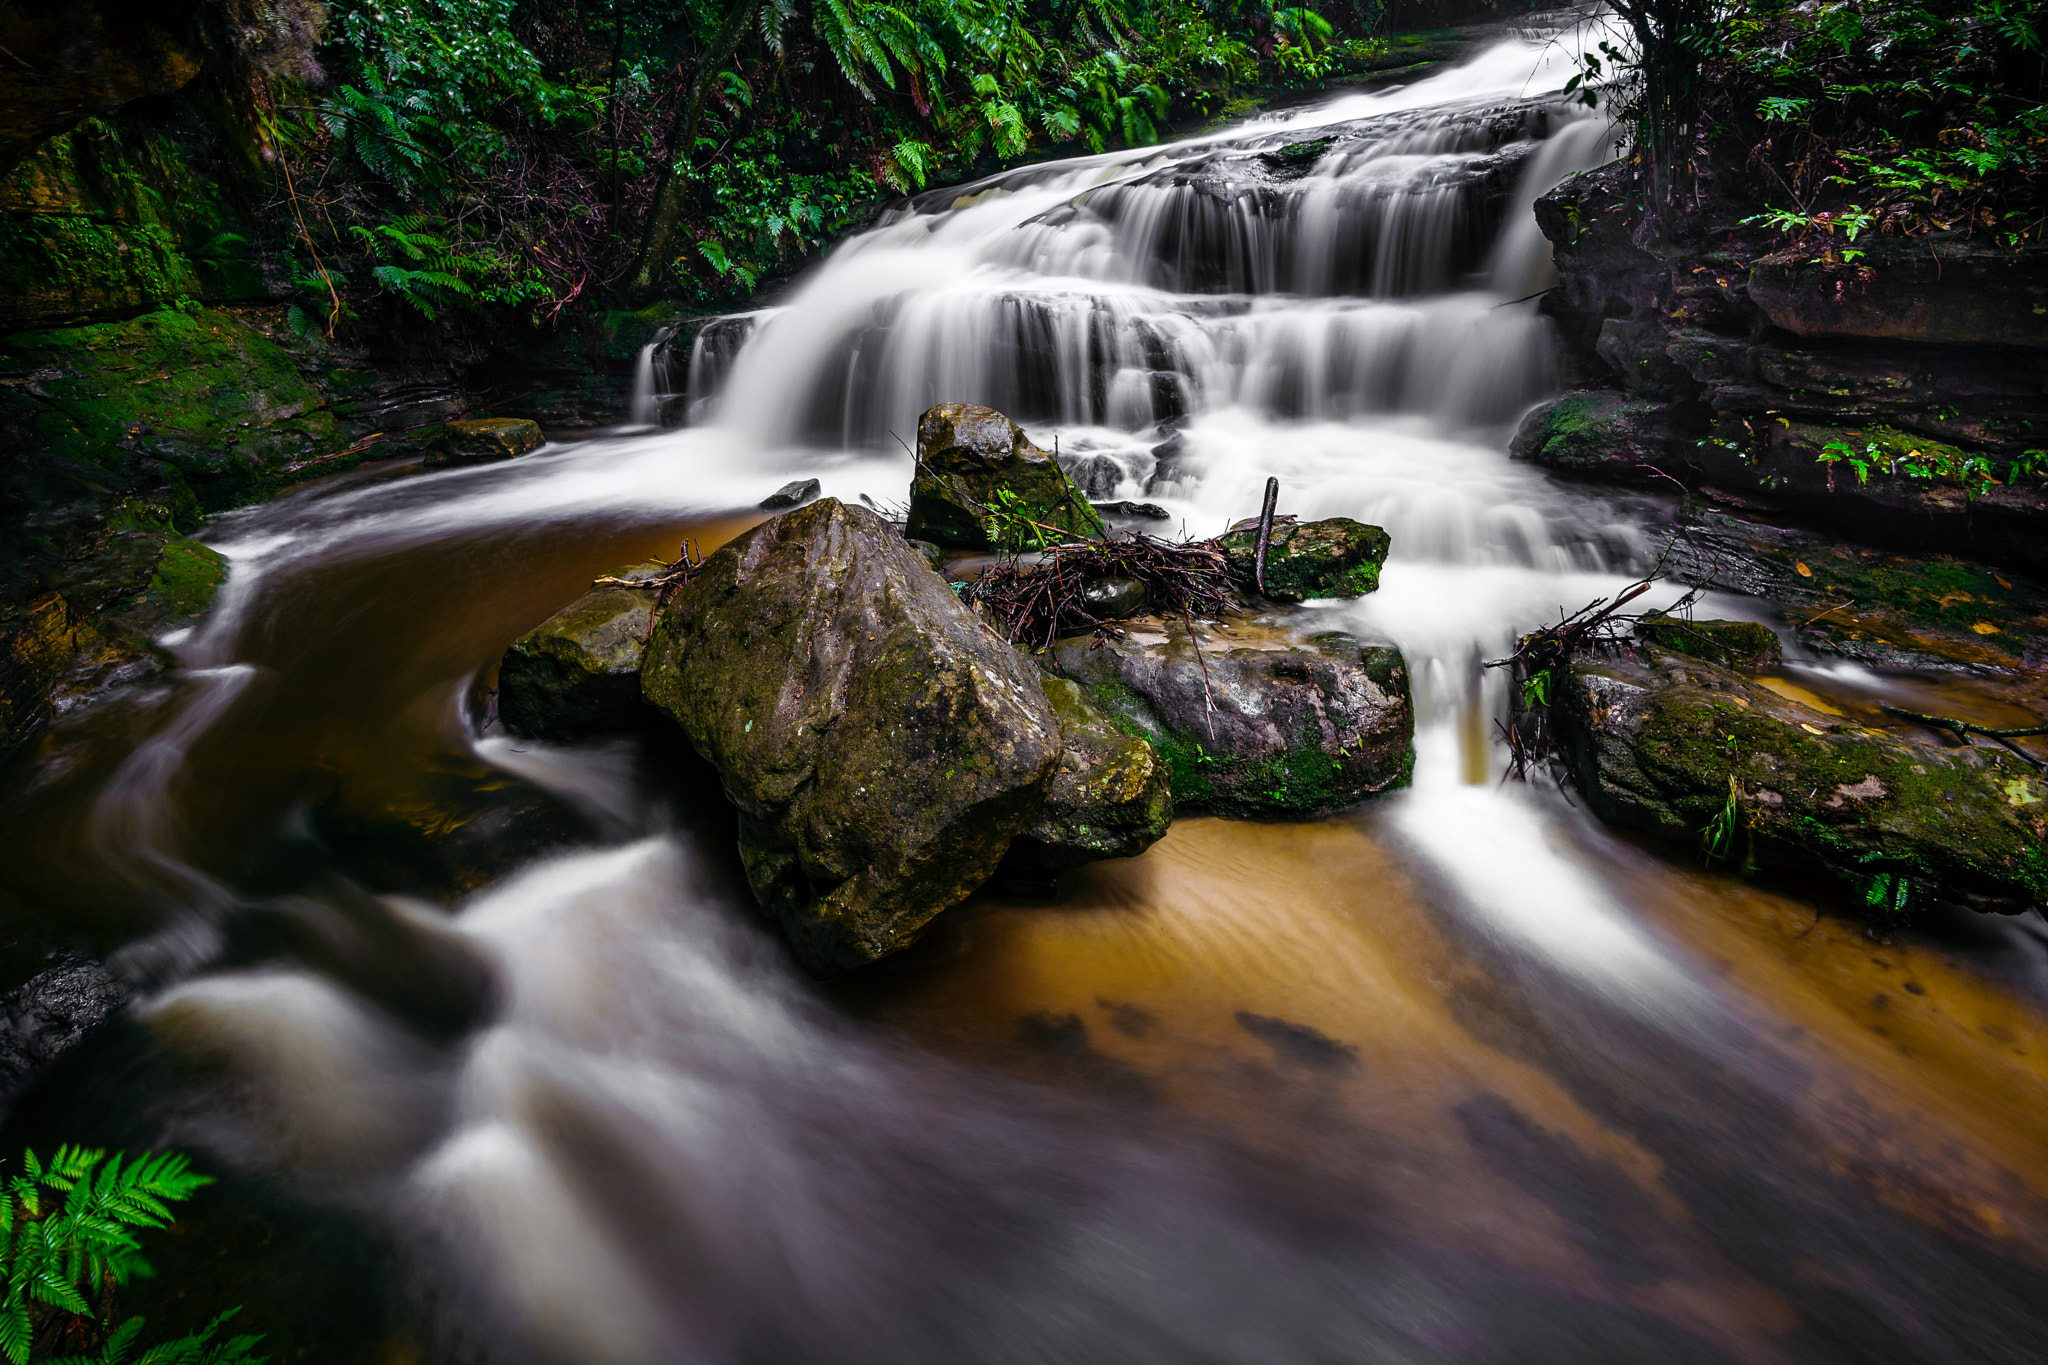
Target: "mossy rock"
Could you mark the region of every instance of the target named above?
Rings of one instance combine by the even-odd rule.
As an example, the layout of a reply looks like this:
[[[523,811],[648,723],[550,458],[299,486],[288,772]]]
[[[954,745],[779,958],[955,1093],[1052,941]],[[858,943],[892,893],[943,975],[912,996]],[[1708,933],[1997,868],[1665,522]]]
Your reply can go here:
[[[1397,649],[1332,632],[1302,637],[1285,627],[1265,628],[1243,622],[1201,633],[1199,654],[1180,623],[1140,617],[1122,638],[1097,644],[1088,636],[1061,641],[1053,649],[1050,665],[1087,688],[1095,704],[1119,727],[1152,743],[1165,763],[1176,810],[1273,819],[1319,816],[1406,783],[1412,772],[1413,718],[1405,663]]]
[[[659,716],[641,697],[640,660],[653,626],[655,591],[618,586],[596,586],[508,647],[499,670],[498,714],[508,730],[518,735],[560,741],[641,729]],[[655,560],[614,570],[605,576],[640,581],[657,576],[666,566]]]
[[[276,488],[283,467],[344,448],[349,440],[319,393],[300,373],[295,353],[231,314],[209,309],[166,308],[128,321],[18,333],[0,339],[0,367],[37,375],[35,383],[0,394],[0,418],[49,455],[33,469],[38,502],[57,507],[81,496],[102,506],[133,490],[163,503],[180,526]]]
[[[1120,729],[1092,703],[1086,690],[1068,678],[1042,678],[1044,692],[1058,719],[1063,751],[1039,818],[1015,840],[1002,866],[1006,872],[1045,875],[1099,860],[1137,856],[1166,833],[1175,811],[1165,763],[1147,740]]]
[[[712,555],[662,612],[642,665],[643,695],[677,721],[718,773],[741,818],[740,851],[754,895],[808,969],[822,976],[847,970],[907,947],[944,910],[971,895],[994,871],[1014,838],[1038,820],[1061,753],[1060,725],[1031,665],[984,624],[895,529],[872,512],[826,498],[767,521]]]
[[[1635,627],[1636,637],[1659,648],[1738,670],[1760,671],[1782,664],[1782,643],[1769,627],[1753,622],[1718,620],[1687,620],[1655,612],[1647,614]]]
[[[1377,590],[1380,570],[1390,549],[1390,538],[1383,529],[1347,518],[1333,518],[1308,523],[1276,522],[1269,547],[1265,575],[1265,596],[1277,601],[1300,602],[1316,598],[1355,598]],[[1232,575],[1246,586],[1254,583],[1257,533],[1255,522],[1247,530],[1244,522],[1220,539]]]
[[[435,467],[470,465],[514,458],[540,448],[545,439],[537,422],[524,418],[483,418],[445,422],[426,450],[426,464]]]
[[[1026,518],[1064,536],[1092,537],[1104,534],[1103,522],[1049,453],[1035,446],[1015,423],[994,409],[968,404],[942,404],[927,411],[921,418],[907,535],[945,547],[963,549],[1022,548],[1026,542],[1011,532],[1027,531],[1034,537],[1044,533],[1022,526]]]
[[[1563,476],[1636,486],[1662,482],[1645,467],[1667,461],[1677,447],[1667,403],[1604,390],[1569,394],[1533,409],[1524,419],[1510,445],[1511,458],[1545,466]]]
[[[2048,900],[2048,780],[2000,749],[1944,746],[1917,733],[1872,730],[1805,708],[1727,668],[1668,654],[1653,654],[1648,661],[1604,660],[1575,665],[1554,710],[1577,779],[1592,809],[1602,818],[1695,847],[1732,868],[1751,866],[1766,873],[1827,874],[1855,901],[1897,913],[1939,900],[2011,914]]]

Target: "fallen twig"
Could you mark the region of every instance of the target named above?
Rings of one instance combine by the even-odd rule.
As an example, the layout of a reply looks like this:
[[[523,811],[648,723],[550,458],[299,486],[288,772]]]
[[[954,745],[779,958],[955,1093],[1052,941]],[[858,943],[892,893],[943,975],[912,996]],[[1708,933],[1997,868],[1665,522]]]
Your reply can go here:
[[[2048,765],[2011,743],[2011,739],[2048,735],[2048,725],[2012,728],[1992,728],[1955,718],[1916,712],[1887,703],[1880,703],[1881,710],[1890,715],[1914,721],[1933,729],[1951,732],[1959,742],[1968,746],[1970,734],[1980,734],[1994,740],[2038,771],[2048,771]]]

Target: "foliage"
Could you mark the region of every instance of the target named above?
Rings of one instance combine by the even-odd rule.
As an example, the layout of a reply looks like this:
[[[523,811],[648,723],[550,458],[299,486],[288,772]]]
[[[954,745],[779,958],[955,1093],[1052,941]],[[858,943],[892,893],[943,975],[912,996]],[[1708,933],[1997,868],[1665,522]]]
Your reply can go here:
[[[135,1235],[137,1230],[165,1228],[173,1219],[170,1205],[186,1200],[212,1179],[191,1170],[188,1159],[179,1154],[143,1155],[130,1162],[122,1154],[64,1145],[46,1165],[30,1150],[0,1199],[0,1267],[7,1281],[0,1303],[0,1351],[12,1365],[45,1360],[57,1365],[261,1365],[255,1335],[221,1336],[222,1328],[238,1309],[222,1314],[200,1332],[140,1350],[143,1318],[112,1322],[114,1290],[154,1273]]]
[[[318,88],[282,78],[271,104],[281,160],[275,220],[298,246],[296,317],[311,331],[330,332],[369,311],[392,308],[433,319],[504,309],[538,320],[627,291],[655,252],[646,287],[716,307],[779,275],[860,222],[880,197],[981,174],[1035,155],[1140,146],[1159,140],[1173,119],[1206,117],[1252,86],[1322,81],[1337,69],[1344,41],[1367,42],[1380,7],[1275,4],[1273,0],[598,0],[572,7],[535,0],[334,0]],[[666,183],[679,177],[686,190],[679,213]]]
[[[1662,213],[1680,214],[1686,190],[1715,162],[1742,166],[1765,208],[1749,221],[1780,233],[1814,260],[1852,264],[1862,252],[1853,244],[1866,233],[1962,232],[2011,244],[2040,239],[2048,221],[2048,19],[2039,0],[1734,0],[1616,0],[1633,41],[1593,54],[1575,86],[1589,103],[1602,98],[1638,133],[1638,147]]]

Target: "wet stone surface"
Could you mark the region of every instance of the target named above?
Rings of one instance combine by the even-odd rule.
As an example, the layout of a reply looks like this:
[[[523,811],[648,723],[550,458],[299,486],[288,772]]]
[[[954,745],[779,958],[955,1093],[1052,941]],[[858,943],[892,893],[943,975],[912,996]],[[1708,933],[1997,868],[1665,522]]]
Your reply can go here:
[[[1328,812],[1405,783],[1412,768],[1413,721],[1406,666],[1398,650],[1333,632],[1303,635],[1287,626],[1253,622],[1197,623],[1199,652],[1181,622],[1138,617],[1123,640],[1074,637],[1057,644],[1049,665],[1086,686],[1096,704],[1124,729],[1149,739],[1165,760],[1179,810],[1260,817],[1298,818]]]

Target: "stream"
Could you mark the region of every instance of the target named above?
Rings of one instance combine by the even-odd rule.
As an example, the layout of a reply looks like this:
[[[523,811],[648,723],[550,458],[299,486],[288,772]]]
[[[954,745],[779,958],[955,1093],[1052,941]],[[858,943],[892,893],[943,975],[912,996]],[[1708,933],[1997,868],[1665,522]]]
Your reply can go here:
[[[627,428],[482,468],[341,475],[209,524],[233,571],[213,615],[176,640],[176,679],[72,729],[0,840],[13,885],[101,943],[138,995],[123,1022],[69,1058],[10,1118],[9,1141],[183,1147],[222,1173],[139,1300],[168,1324],[237,1301],[280,1359],[529,1362],[978,1362],[2039,1362],[2048,1342],[2048,934],[2038,920],[1956,919],[1891,933],[1616,836],[1547,784],[1502,783],[1503,656],[1521,631],[1615,591],[1653,563],[1672,520],[1663,502],[1566,486],[1504,453],[1517,418],[1558,384],[1552,336],[1533,299],[1551,278],[1529,205],[1554,182],[1614,155],[1612,128],[1559,94],[1589,33],[1532,28],[1428,80],[1294,109],[1168,146],[1040,165],[915,201],[835,252],[772,308],[712,324],[689,353],[643,365],[642,415],[680,404],[689,426]],[[473,724],[498,653],[617,564],[731,538],[785,479],[817,477],[828,495],[900,506],[919,412],[939,401],[985,402],[1016,418],[1096,496],[1162,506],[1155,533],[1209,535],[1254,511],[1270,474],[1286,514],[1357,517],[1393,536],[1379,592],[1305,609],[1405,651],[1418,710],[1414,785],[1326,820],[1291,825],[1185,818],[1147,855],[1067,874],[1051,901],[979,895],[898,959],[826,986],[804,977],[750,907],[716,777],[678,742],[547,747]],[[420,828],[465,839],[494,875],[464,896],[403,837]],[[1767,619],[1764,603],[1715,596],[1701,614]],[[559,837],[521,844],[536,809]]]

